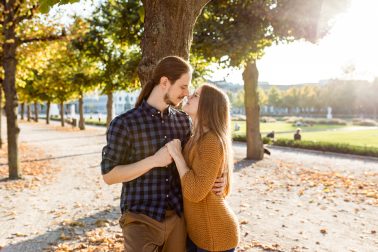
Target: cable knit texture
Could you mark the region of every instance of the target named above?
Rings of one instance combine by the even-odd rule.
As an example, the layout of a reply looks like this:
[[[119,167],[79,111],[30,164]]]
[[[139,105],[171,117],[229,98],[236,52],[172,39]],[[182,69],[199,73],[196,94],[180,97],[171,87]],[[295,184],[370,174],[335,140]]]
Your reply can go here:
[[[204,137],[202,141],[195,147],[197,149],[188,154],[188,149],[184,149],[184,156],[190,170],[182,177],[181,181],[184,200],[184,212],[188,234],[192,241],[200,248],[210,251],[222,251],[231,249],[236,247],[239,241],[239,228],[236,216],[224,198],[216,195],[211,191],[216,178],[222,174],[222,156],[224,155],[220,141],[215,134],[208,132]]]

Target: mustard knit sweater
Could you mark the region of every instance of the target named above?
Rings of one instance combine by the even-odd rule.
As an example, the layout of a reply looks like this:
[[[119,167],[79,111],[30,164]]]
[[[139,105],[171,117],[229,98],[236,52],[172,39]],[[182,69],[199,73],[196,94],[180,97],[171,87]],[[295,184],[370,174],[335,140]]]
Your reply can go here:
[[[223,196],[217,196],[212,191],[213,185],[217,177],[221,176],[222,172],[222,158],[223,152],[220,141],[215,134],[208,132],[204,137],[202,141],[194,148],[197,148],[188,155],[188,150],[184,148],[184,156],[190,170],[182,177],[181,182],[184,201],[184,213],[189,237],[200,248],[210,251],[222,251],[231,249],[236,247],[239,241],[239,228],[237,218],[225,200]]]

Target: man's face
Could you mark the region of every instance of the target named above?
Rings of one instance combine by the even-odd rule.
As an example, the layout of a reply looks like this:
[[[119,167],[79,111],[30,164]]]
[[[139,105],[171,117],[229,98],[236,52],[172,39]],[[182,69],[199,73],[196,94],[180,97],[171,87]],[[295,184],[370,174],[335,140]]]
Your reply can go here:
[[[164,100],[168,105],[177,106],[182,102],[185,97],[189,95],[189,88],[191,84],[191,73],[184,73],[174,84],[170,84],[170,87],[169,87],[167,92],[164,97]]]

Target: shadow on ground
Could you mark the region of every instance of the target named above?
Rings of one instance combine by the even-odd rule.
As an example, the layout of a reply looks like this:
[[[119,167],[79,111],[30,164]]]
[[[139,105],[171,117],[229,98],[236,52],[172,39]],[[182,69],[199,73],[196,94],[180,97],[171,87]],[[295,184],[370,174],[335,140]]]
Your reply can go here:
[[[238,160],[235,164],[234,162],[234,171],[237,172],[241,171],[243,169],[250,167],[257,162],[253,160],[243,159],[242,160]]]
[[[53,157],[49,157],[37,159],[32,159],[19,161],[22,163],[36,162],[43,161],[53,160],[60,159],[75,157],[80,156],[93,155],[97,154],[100,155],[99,152],[91,152],[87,153],[83,153],[77,154],[65,155]],[[8,163],[0,163],[0,166],[4,166],[9,164]]]
[[[63,241],[59,240],[62,236],[62,234],[66,234],[73,231],[73,227],[69,226],[62,223],[56,229],[48,231],[32,239],[27,240],[8,245],[1,249],[1,252],[24,252],[47,251],[54,251],[48,248],[56,244]],[[106,220],[111,223],[118,220],[121,215],[118,207],[114,207],[108,209],[86,217],[80,219],[72,220],[75,223],[83,223],[85,227],[74,227],[81,232],[80,233],[84,234],[97,228],[96,223],[97,220]]]

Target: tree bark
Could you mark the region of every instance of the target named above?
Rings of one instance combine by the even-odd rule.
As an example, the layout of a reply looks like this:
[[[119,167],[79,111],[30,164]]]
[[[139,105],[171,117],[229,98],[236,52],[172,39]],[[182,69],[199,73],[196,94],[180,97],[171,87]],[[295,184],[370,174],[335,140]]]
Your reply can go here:
[[[21,105],[21,120],[24,120],[25,107],[25,103],[23,102]]]
[[[106,127],[108,128],[113,118],[113,93],[108,93],[107,96],[107,112]]]
[[[210,0],[167,0],[163,1],[147,0],[142,0],[145,12],[144,28],[144,32],[141,44],[142,52],[142,59],[138,68],[138,74],[143,87],[150,79],[155,66],[158,61],[164,57],[171,55],[176,55],[188,60],[190,48],[193,36],[193,30],[196,20],[203,8]]]
[[[1,79],[0,88],[0,150],[2,147],[3,142],[2,137],[2,109],[3,111],[2,104],[2,97],[3,89],[2,91],[3,83]]]
[[[258,160],[262,160],[264,153],[263,144],[260,131],[260,107],[258,103],[258,93],[257,89],[258,85],[258,70],[255,61],[251,61],[246,64],[245,69],[243,75],[245,94],[246,123],[247,153],[247,159]]]
[[[29,103],[27,105],[27,121],[30,122],[31,120],[31,107]]]
[[[3,27],[3,63],[2,61],[4,72],[4,88],[6,100],[5,108],[6,108],[7,123],[8,155],[9,177],[11,179],[16,179],[21,178],[21,171],[18,153],[18,138],[20,130],[18,126],[17,117],[18,100],[15,83],[17,59],[16,58],[16,51],[17,47],[15,29],[15,21],[14,23],[15,15],[15,1],[10,0],[3,6],[5,15],[4,14]]]
[[[35,100],[34,105],[34,118],[35,122],[38,122],[38,113],[39,115],[38,108],[38,104]]]
[[[61,116],[60,114],[61,120],[61,126],[64,127],[65,126],[64,117],[64,102],[61,102],[60,104],[61,110],[60,112]]]
[[[46,124],[50,124],[50,112],[51,102],[49,101],[47,101],[46,108]]]
[[[79,119],[79,126],[80,130],[85,130],[85,124],[84,115],[84,111],[83,104],[84,106],[83,97],[83,93],[81,92],[79,100],[79,114],[80,118]]]

